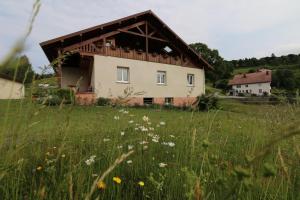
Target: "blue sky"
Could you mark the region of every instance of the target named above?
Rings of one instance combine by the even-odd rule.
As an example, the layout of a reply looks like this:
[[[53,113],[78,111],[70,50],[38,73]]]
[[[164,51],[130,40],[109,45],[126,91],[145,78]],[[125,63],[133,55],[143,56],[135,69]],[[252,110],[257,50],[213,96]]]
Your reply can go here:
[[[205,43],[212,48],[218,49],[221,55],[227,60],[249,57],[260,57],[267,56],[274,52],[277,55],[283,55],[291,53],[300,53],[300,16],[299,12],[300,4],[300,0],[186,0],[111,0],[42,0],[42,6],[40,12],[34,25],[34,29],[27,42],[25,54],[28,55],[35,69],[48,64],[47,60],[39,45],[40,42],[56,37],[123,17],[139,12],[151,9],[180,36],[188,43],[197,42]],[[33,0],[0,0],[0,59],[4,56],[17,38],[21,36],[24,31],[29,18]]]

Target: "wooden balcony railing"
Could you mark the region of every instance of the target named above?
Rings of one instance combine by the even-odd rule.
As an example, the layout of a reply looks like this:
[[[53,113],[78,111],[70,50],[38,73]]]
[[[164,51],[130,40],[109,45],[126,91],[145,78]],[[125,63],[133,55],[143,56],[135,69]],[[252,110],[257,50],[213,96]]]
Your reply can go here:
[[[178,57],[174,57],[165,55],[148,53],[148,57],[146,53],[147,52],[142,51],[132,50],[122,48],[106,47],[98,48],[94,45],[88,44],[83,46],[82,46],[77,49],[79,52],[86,53],[96,54],[122,58],[138,60],[145,61],[160,63],[176,65],[181,65],[183,64],[180,58]]]

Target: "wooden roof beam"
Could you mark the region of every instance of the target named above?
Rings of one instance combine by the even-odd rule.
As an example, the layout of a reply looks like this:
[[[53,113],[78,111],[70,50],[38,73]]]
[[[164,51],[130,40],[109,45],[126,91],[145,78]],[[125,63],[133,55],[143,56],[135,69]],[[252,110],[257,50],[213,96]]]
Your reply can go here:
[[[63,48],[63,51],[69,51],[79,47],[86,44],[95,42],[96,41],[109,37],[111,37],[112,36],[120,33],[120,31],[112,31],[114,32],[110,32],[102,35],[98,37],[87,40],[84,41],[73,45],[68,46]]]
[[[142,34],[134,32],[121,29],[118,29],[118,31],[125,33],[134,35],[142,37],[146,37],[146,35],[144,34]],[[150,39],[156,40],[169,43],[169,40],[161,39],[162,38],[152,37],[148,36],[149,40]]]

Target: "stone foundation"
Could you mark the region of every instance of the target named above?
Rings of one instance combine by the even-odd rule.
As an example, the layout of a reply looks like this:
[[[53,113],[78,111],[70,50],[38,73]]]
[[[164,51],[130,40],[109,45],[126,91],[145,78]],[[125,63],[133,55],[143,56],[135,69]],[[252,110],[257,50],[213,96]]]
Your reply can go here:
[[[76,104],[81,105],[92,105],[96,103],[96,97],[95,93],[85,92],[83,93],[76,93],[75,98]]]
[[[77,93],[76,96],[76,103],[79,105],[92,105],[96,103],[97,99],[96,100],[96,95],[93,93]],[[138,105],[142,106],[143,104],[143,97],[132,97],[130,98],[121,100],[117,99],[111,99],[112,103],[116,104],[127,105],[131,106]],[[196,97],[174,97],[173,100],[173,105],[177,107],[190,106],[196,101]],[[165,98],[163,97],[155,97],[157,98],[153,98],[153,104],[164,105],[165,103]]]

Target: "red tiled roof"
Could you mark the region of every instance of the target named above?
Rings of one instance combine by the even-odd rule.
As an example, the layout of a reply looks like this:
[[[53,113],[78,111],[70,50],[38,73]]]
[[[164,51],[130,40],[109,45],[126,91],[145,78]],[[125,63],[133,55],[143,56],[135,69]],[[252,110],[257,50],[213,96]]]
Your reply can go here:
[[[256,83],[262,83],[271,82],[272,78],[271,77],[272,75],[271,70],[263,69],[253,73],[241,74],[236,75],[229,81],[229,85],[247,84]]]

